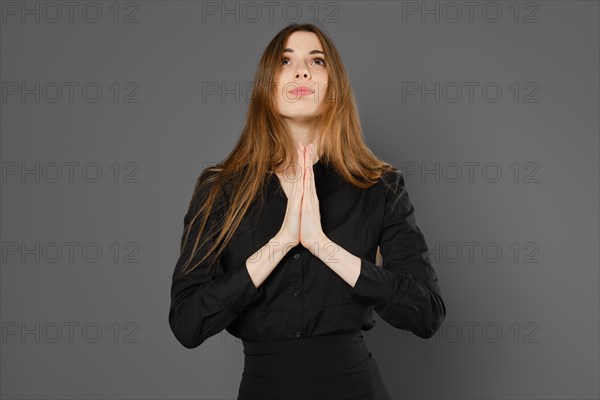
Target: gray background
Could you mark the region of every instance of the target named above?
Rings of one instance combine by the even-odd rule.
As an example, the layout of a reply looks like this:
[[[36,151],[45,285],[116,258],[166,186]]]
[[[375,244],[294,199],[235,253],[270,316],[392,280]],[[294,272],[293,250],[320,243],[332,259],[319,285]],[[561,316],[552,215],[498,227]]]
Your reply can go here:
[[[289,22],[312,22],[318,8],[319,23],[337,45],[350,76],[367,142],[375,154],[404,170],[419,224],[427,239],[449,314],[439,334],[426,341],[381,322],[365,335],[394,399],[595,399],[599,397],[599,224],[598,211],[599,9],[597,1],[538,1],[519,4],[515,23],[515,2],[479,2],[471,21],[461,1],[461,17],[445,2],[426,1],[426,7],[440,10],[440,21],[422,12],[423,2],[355,1],[297,3],[283,12],[284,2],[277,2],[271,19],[265,2],[256,2],[263,15],[241,3],[227,2],[234,15],[209,15],[203,8],[225,4],[188,1],[140,1],[120,4],[116,15],[113,2],[93,2],[103,13],[96,23],[84,19],[80,2],[70,23],[66,6],[55,22],[55,9],[42,9],[43,2],[16,2],[17,14],[12,14],[3,1],[1,30],[2,290],[1,395],[7,399],[230,399],[236,396],[243,365],[242,343],[228,334],[214,336],[195,350],[186,350],[174,339],[167,322],[171,276],[178,254],[184,216],[196,178],[203,168],[224,159],[238,138],[248,104],[242,88],[251,83],[260,55],[270,39]],[[412,81],[433,90],[438,82],[440,98],[407,94]],[[98,84],[103,93],[96,103],[81,94],[85,83]],[[207,95],[206,85],[223,83],[234,94]],[[20,83],[32,90],[39,81],[40,102],[31,94],[21,97]],[[40,20],[18,13],[40,6]],[[66,81],[79,84],[70,103]],[[477,84],[471,102],[465,81]],[[65,90],[55,103],[53,83]],[[78,162],[70,180],[68,162]],[[78,243],[71,259],[68,242]],[[87,18],[94,18],[95,7],[87,8]],[[492,23],[497,9],[503,11],[498,21]],[[438,165],[438,175],[425,173]],[[495,102],[495,87],[503,92]],[[95,182],[96,166],[103,174]],[[465,90],[456,99],[456,86]]]

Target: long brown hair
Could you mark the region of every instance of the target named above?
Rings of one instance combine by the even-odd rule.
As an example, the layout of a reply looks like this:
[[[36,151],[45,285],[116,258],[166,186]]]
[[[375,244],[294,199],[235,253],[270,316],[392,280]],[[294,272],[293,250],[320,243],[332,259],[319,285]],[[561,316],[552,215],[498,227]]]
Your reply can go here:
[[[312,32],[317,35],[327,57],[328,85],[321,106],[321,114],[315,118],[315,128],[318,133],[317,146],[320,161],[331,165],[344,180],[361,189],[369,188],[379,181],[383,174],[396,168],[375,156],[366,145],[360,124],[357,108],[348,77],[340,56],[333,42],[314,24],[290,24],[275,35],[263,52],[254,79],[254,85],[244,127],[235,147],[223,161],[202,171],[197,179],[189,209],[191,211],[200,194],[205,199],[186,226],[184,240],[186,244],[192,226],[199,220],[199,231],[189,258],[183,268],[184,273],[191,271],[212,255],[213,262],[217,259],[229,242],[250,206],[261,190],[266,177],[281,169],[286,160],[295,159],[289,150],[297,148],[277,110],[273,83],[281,63],[286,41],[291,34],[298,31]],[[209,233],[204,239],[205,225],[217,199],[223,192],[226,185],[231,192],[223,219],[223,225],[213,233],[219,233],[207,252],[197,263],[186,270],[198,249],[208,242]],[[378,250],[379,265],[381,256]]]

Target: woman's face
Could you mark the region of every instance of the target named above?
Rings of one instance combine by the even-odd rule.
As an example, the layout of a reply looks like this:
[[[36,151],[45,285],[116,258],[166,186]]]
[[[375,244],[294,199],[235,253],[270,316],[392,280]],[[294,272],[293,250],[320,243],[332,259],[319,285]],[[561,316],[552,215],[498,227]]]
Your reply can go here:
[[[303,31],[293,33],[288,39],[281,57],[281,62],[274,81],[276,103],[280,114],[284,117],[300,120],[312,119],[320,114],[328,79],[326,60],[321,44],[316,34]]]

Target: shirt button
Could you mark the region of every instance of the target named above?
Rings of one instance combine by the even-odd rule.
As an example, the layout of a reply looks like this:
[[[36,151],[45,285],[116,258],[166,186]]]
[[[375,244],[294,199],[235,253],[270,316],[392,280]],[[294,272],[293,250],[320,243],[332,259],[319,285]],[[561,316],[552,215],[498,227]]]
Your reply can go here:
[[[300,337],[301,333],[299,329],[297,332],[296,330],[296,337]]]
[[[298,259],[300,256],[300,254],[299,253],[295,253],[294,255],[294,259]]]
[[[297,290],[294,292],[294,296],[299,296],[300,292],[301,291]]]

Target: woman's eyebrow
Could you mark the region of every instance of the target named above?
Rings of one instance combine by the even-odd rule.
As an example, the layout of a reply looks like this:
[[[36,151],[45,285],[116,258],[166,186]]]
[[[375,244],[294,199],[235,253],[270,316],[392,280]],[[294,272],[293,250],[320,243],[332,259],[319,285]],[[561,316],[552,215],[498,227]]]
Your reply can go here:
[[[313,50],[308,53],[310,54],[321,54],[325,55],[326,54],[322,51],[318,50]],[[290,48],[285,48],[283,51],[283,53],[294,53],[294,50]]]

